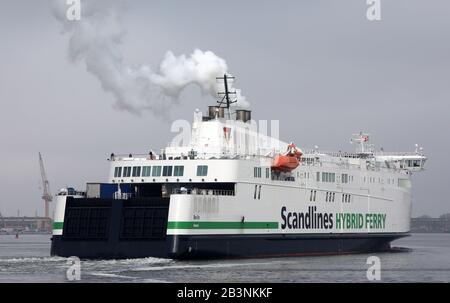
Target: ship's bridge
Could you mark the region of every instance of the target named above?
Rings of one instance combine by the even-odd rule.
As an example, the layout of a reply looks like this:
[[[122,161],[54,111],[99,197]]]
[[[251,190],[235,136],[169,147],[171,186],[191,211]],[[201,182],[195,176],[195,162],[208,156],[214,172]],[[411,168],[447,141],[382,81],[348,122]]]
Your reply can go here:
[[[393,168],[407,170],[412,172],[416,172],[424,170],[424,166],[427,159],[423,154],[414,152],[412,153],[382,153],[384,152],[375,155],[376,162],[380,162],[385,163],[389,168]]]

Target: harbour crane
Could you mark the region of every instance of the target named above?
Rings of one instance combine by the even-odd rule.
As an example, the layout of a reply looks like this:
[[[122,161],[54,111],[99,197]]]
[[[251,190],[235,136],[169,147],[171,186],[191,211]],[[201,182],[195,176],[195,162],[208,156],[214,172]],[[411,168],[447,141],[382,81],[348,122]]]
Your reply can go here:
[[[49,182],[47,178],[45,170],[42,156],[40,152],[39,153],[39,160],[41,177],[43,193],[42,196],[43,201],[44,199],[44,217],[46,218],[50,218],[49,213],[49,204],[52,200],[52,197],[50,189]]]

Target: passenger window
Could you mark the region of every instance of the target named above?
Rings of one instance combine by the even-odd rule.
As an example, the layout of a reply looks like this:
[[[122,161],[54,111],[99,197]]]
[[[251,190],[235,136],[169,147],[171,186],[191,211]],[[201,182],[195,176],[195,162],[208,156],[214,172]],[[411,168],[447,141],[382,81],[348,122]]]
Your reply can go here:
[[[163,176],[172,176],[172,166],[163,166]]]
[[[198,166],[197,167],[197,176],[207,176],[208,170],[208,166],[204,165],[200,165]]]
[[[141,167],[139,166],[135,166],[133,167],[132,176],[135,177],[140,177],[141,169]]]
[[[143,166],[142,171],[142,177],[149,177],[151,174],[151,166]]]
[[[124,172],[123,177],[130,177],[131,175],[131,167],[124,167]]]
[[[153,167],[152,176],[157,177],[161,176],[161,166],[155,166]]]
[[[175,166],[174,169],[174,176],[183,176],[184,174],[184,166]]]
[[[115,167],[114,176],[114,177],[118,177],[120,178],[122,174],[122,167]]]

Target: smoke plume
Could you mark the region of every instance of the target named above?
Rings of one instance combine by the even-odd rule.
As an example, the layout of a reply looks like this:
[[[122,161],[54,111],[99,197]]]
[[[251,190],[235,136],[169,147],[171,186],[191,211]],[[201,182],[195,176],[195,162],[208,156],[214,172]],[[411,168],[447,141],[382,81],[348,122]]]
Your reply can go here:
[[[69,5],[63,0],[52,0],[52,10],[55,17],[62,25],[64,34],[69,36],[68,57],[71,62],[82,62],[85,66],[87,71],[96,77],[99,81],[103,90],[112,94],[115,100],[114,107],[138,115],[145,111],[149,111],[156,115],[166,115],[172,104],[176,102],[182,90],[189,85],[194,84],[200,87],[203,93],[216,97],[219,88],[215,78],[229,72],[226,61],[210,51],[195,50],[189,56],[183,55],[177,56],[171,51],[167,51],[160,64],[155,70],[148,65],[134,66],[128,66],[125,62],[120,49],[125,33],[121,20],[121,12],[126,11],[125,1],[115,0],[90,0],[81,2],[81,19],[77,21],[69,21],[66,16]],[[248,107],[248,103],[237,89],[238,107]]]

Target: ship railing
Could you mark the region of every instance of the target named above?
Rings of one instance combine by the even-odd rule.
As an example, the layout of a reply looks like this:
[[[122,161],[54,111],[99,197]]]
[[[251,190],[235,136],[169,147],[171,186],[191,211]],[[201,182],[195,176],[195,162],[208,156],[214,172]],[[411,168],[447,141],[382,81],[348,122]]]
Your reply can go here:
[[[86,192],[82,191],[61,191],[57,193],[56,196],[86,196]]]
[[[422,156],[423,154],[416,152],[387,152],[381,151],[377,152],[357,153],[353,152],[333,151],[308,150],[305,150],[303,154],[304,156],[308,157],[316,155],[326,155],[334,157],[355,158],[369,158],[375,156]]]
[[[366,153],[356,153],[352,152],[336,151],[330,151],[310,150],[305,150],[303,154],[303,155],[308,157],[316,155],[318,156],[322,155],[326,155],[334,157],[349,158],[358,158],[356,159],[363,158],[367,158],[373,156],[373,153],[370,152]]]
[[[132,193],[119,192],[115,192],[114,195],[114,199],[128,200],[129,199],[132,197]]]
[[[194,157],[184,154],[177,155],[169,154],[165,154],[159,155],[153,154],[151,158],[149,154],[140,154],[122,155],[118,155],[110,156],[109,161],[129,161],[152,160],[180,160],[207,159],[211,160],[218,159],[223,160],[230,159],[228,160],[245,159],[271,159],[272,157],[267,155],[251,154],[247,154],[209,153],[205,153],[199,152]]]
[[[108,160],[113,161],[117,161],[126,160],[130,161],[135,160],[155,160],[160,159],[160,156],[156,154],[154,154],[151,156],[148,154],[116,154],[118,155],[112,154],[108,159]]]
[[[176,194],[197,195],[203,195],[224,196],[234,196],[235,194],[234,190],[211,189],[195,189],[197,188],[192,189],[188,188],[185,188],[181,187],[183,188],[176,188],[172,189],[172,194]]]
[[[423,156],[423,154],[416,152],[377,152],[376,151],[375,156]]]

